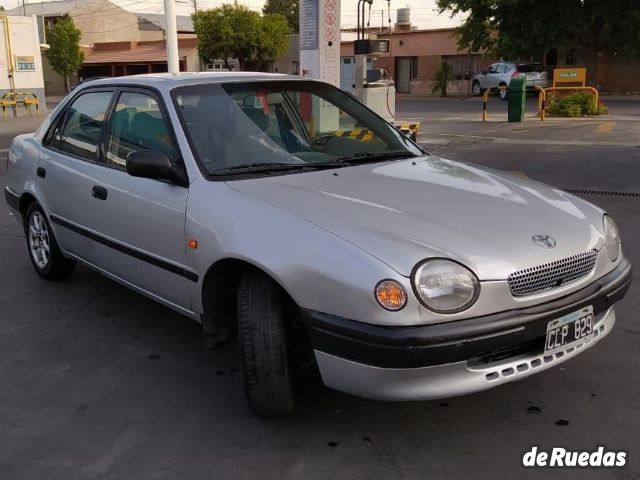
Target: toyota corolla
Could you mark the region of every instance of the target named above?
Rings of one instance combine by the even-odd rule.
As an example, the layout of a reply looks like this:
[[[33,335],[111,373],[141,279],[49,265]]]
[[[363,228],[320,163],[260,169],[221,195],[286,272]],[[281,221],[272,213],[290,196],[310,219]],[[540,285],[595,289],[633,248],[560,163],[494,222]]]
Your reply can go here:
[[[560,364],[594,346],[610,333],[615,322],[614,304],[623,297],[631,281],[631,266],[623,255],[616,223],[603,210],[561,190],[517,176],[432,156],[349,95],[328,84],[292,76],[245,73],[151,75],[98,80],[80,86],[61,103],[35,133],[17,137],[10,146],[5,199],[24,228],[28,255],[36,272],[47,280],[61,280],[70,275],[76,263],[82,263],[202,324],[204,337],[213,346],[237,337],[250,407],[261,416],[284,416],[294,409],[296,372],[316,365],[326,386],[365,397],[386,400],[423,400],[467,394],[517,380]]]

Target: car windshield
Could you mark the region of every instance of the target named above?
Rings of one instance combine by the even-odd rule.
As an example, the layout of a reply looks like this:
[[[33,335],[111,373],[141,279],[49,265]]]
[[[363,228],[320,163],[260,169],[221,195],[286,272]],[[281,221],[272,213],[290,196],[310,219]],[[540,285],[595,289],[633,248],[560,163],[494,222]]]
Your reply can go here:
[[[290,173],[416,156],[424,153],[403,134],[347,94],[332,86],[318,82],[292,80],[212,84],[178,87],[171,93],[194,154],[209,175],[222,175],[277,172]]]

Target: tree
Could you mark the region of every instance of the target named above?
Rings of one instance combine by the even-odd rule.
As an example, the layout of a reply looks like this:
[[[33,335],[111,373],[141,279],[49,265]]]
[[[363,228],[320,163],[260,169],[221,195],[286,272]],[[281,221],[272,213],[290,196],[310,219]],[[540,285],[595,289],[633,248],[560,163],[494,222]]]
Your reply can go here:
[[[70,17],[61,17],[47,33],[47,38],[49,42],[50,48],[46,55],[53,70],[64,77],[66,90],[70,90],[69,75],[78,71],[84,59],[84,53],[80,51],[79,44],[81,33]]]
[[[256,53],[256,58],[261,61],[273,59],[277,58],[285,54],[289,45],[289,41],[287,36],[290,32],[290,28],[286,18],[280,14],[267,14],[262,16],[260,25],[261,29],[261,35],[259,47]]]
[[[210,63],[218,59],[223,59],[226,67],[230,69],[228,58],[234,58],[238,60],[242,69],[248,61],[257,60],[262,61],[276,58],[284,54],[288,45],[287,35],[289,28],[286,19],[280,14],[261,15],[241,5],[224,5],[217,8],[198,12],[192,16],[195,32],[198,38],[198,49],[201,60],[206,63]]]
[[[299,31],[299,0],[267,0],[262,10],[264,14],[280,14],[285,17],[292,32],[297,34]]]
[[[435,72],[434,79],[435,83],[433,88],[432,93],[439,91],[442,97],[446,97],[447,93],[447,87],[449,81],[453,80],[453,68],[446,60],[442,60],[437,71]]]
[[[596,79],[597,56],[599,52],[632,56],[640,55],[640,2],[635,0],[437,0],[440,12],[467,13],[468,17],[458,30],[458,44],[460,48],[475,51],[487,50],[504,58],[541,56],[552,49],[574,49],[583,53],[588,60],[587,64],[592,82]]]

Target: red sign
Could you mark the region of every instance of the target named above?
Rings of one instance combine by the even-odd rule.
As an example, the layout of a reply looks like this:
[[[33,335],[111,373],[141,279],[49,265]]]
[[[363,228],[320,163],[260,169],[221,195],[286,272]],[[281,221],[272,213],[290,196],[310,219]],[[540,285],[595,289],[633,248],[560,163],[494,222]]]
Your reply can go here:
[[[325,30],[325,36],[327,40],[332,41],[335,39],[335,32],[334,28],[330,27],[327,27]]]

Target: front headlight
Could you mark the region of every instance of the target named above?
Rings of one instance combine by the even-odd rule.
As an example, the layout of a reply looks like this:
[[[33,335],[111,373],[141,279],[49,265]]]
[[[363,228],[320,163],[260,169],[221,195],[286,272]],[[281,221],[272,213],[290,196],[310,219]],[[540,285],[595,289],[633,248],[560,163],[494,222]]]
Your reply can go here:
[[[605,249],[609,260],[613,262],[617,260],[620,252],[620,247],[621,245],[618,228],[613,219],[608,215],[604,215],[603,220],[605,240]]]
[[[469,308],[476,300],[479,294],[480,286],[478,279],[469,269],[454,261],[445,259],[430,259],[418,264],[414,270],[412,277],[414,290],[418,298],[425,307],[437,313],[455,313]]]

